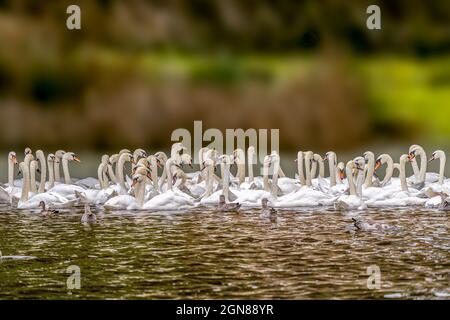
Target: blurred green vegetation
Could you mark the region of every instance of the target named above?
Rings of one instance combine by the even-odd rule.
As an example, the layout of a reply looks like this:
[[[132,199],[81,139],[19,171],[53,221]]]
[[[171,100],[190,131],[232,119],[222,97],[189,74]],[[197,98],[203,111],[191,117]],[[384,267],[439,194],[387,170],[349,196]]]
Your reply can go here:
[[[0,148],[35,146],[99,149],[150,145],[155,147],[168,145],[171,131],[177,127],[192,128],[193,120],[204,120],[204,128],[280,128],[282,148],[346,148],[357,147],[380,139],[446,141],[450,133],[450,7],[446,1],[433,0],[425,2],[417,0],[379,1],[382,14],[382,31],[371,31],[366,28],[366,9],[373,1],[311,1],[228,0],[154,1],[78,0],[82,13],[82,30],[70,32],[65,26],[66,8],[73,1],[0,0],[0,62],[0,118],[10,120],[0,127]]]

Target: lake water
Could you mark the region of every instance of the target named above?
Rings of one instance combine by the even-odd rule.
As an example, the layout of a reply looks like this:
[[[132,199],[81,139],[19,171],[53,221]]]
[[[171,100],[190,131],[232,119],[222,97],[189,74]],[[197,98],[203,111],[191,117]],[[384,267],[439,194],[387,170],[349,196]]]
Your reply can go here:
[[[91,226],[79,223],[82,213],[79,209],[64,211],[59,215],[46,218],[32,212],[11,210],[0,206],[0,249],[4,257],[0,262],[0,299],[196,299],[360,299],[365,298],[450,299],[450,225],[448,212],[407,209],[356,212],[342,212],[324,208],[280,212],[277,221],[263,220],[255,210],[244,211],[240,214],[198,210],[186,212],[126,212],[104,213],[97,211],[100,220]],[[72,265],[79,266],[81,274],[81,289],[67,289],[67,268]],[[367,268],[374,265],[380,268],[381,289],[367,289]],[[361,232],[353,227],[352,216],[371,224],[385,227]],[[31,259],[11,259],[7,256],[20,256]]]

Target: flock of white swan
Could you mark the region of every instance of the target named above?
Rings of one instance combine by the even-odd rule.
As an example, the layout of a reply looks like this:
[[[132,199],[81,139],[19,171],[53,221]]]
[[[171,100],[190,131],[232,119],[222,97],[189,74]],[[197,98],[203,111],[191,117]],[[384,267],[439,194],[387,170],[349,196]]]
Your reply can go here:
[[[237,149],[231,154],[220,155],[215,149],[203,148],[199,150],[199,170],[192,172],[184,172],[185,165],[192,166],[192,158],[181,143],[174,143],[169,156],[161,151],[149,156],[142,148],[131,152],[125,148],[116,154],[102,156],[97,172],[97,178],[90,177],[77,180],[70,177],[69,162],[80,162],[75,153],[61,150],[46,156],[41,149],[33,153],[29,147],[25,149],[23,162],[18,163],[15,151],[8,154],[8,182],[0,187],[0,202],[7,203],[13,208],[26,209],[42,208],[42,214],[54,213],[56,209],[85,204],[85,221],[95,220],[95,216],[89,209],[90,204],[108,210],[184,210],[201,206],[213,206],[220,211],[236,211],[242,208],[260,208],[262,215],[270,216],[276,214],[275,208],[290,208],[324,206],[333,206],[339,209],[364,209],[369,207],[418,206],[432,207],[447,210],[450,206],[450,179],[444,179],[446,157],[444,151],[436,150],[428,160],[425,151],[420,145],[412,145],[406,154],[401,155],[397,164],[389,154],[381,154],[376,158],[373,152],[368,151],[345,164],[337,161],[337,154],[331,151],[322,156],[311,151],[299,151],[297,155],[297,173],[294,178],[286,177],[280,165],[280,155],[274,151],[263,159],[262,176],[253,175],[257,160],[254,147],[250,146],[246,153],[241,149]],[[427,161],[440,160],[440,168],[438,173],[427,172]],[[376,172],[382,166],[386,166],[385,174],[381,181]],[[414,173],[411,177],[406,177],[406,165],[411,165]],[[235,176],[230,172],[233,165],[237,167]],[[131,169],[127,169],[126,162],[131,162]],[[18,173],[22,174],[20,179],[15,179]]]

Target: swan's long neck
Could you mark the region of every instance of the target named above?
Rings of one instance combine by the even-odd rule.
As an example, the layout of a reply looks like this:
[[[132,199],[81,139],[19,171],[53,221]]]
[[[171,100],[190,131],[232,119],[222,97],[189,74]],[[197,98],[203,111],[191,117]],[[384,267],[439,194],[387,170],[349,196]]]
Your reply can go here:
[[[64,177],[66,185],[67,184],[71,184],[71,180],[68,165],[68,160],[64,157],[63,156],[62,162]],[[59,172],[59,169],[58,170]]]
[[[143,179],[144,181],[139,182],[137,187],[135,190],[135,196],[137,204],[141,207],[142,206],[144,202],[145,192],[145,179]]]
[[[364,174],[363,170],[358,170],[357,174],[356,183],[356,192],[358,197],[362,198],[362,188],[364,181]]]
[[[307,155],[305,158],[305,166],[306,180],[306,184],[307,186],[311,186],[312,185],[311,180],[312,180],[311,175],[311,160],[310,156]]]
[[[105,184],[104,174],[105,172],[105,165],[104,163],[100,163],[100,165],[98,167],[97,173],[99,182],[100,184],[100,188],[102,189],[106,189],[107,185],[108,184]]]
[[[373,153],[371,152],[369,153],[368,154],[368,159],[366,176],[365,183],[364,181],[364,186],[367,188],[372,186],[373,176],[374,172],[375,158]]]
[[[346,168],[346,174],[348,182],[349,187],[350,195],[357,195],[356,190],[356,188],[353,179],[353,172],[352,168],[351,163],[347,163]]]
[[[54,186],[54,161],[48,161],[48,165],[49,179],[49,189],[53,188]]]
[[[61,182],[60,174],[60,170],[59,166],[61,161],[62,161],[62,158],[56,158],[56,160],[54,164],[54,178],[56,182]]]
[[[325,176],[325,171],[324,162],[320,160],[319,162],[318,160],[319,166],[319,174],[321,178],[324,178]]]
[[[420,155],[421,159],[420,165],[419,178],[417,182],[420,183],[425,181],[426,172],[427,168],[427,160],[425,151],[421,148],[418,149],[418,154]]]
[[[206,196],[210,196],[212,194],[213,188],[213,179],[214,169],[212,165],[210,164],[208,164],[205,170],[207,170],[206,190]]]
[[[125,160],[126,153],[125,156],[123,156],[121,155],[118,160],[116,169],[118,182],[120,186],[121,190],[122,193],[126,192],[127,189],[125,184],[124,173],[124,166],[126,159]]]
[[[336,157],[333,153],[329,158],[328,160],[329,164],[330,182],[330,187],[332,187],[336,185]]]
[[[411,160],[411,164],[413,171],[415,179],[415,182],[418,182],[419,180],[419,178],[420,174],[419,169],[416,158],[414,158]]]
[[[272,188],[271,192],[272,196],[276,198],[278,193],[278,177],[280,166],[279,161],[274,161],[274,169],[272,180]]]
[[[28,166],[24,165],[21,169],[22,169],[23,179],[23,183],[21,197],[20,201],[22,202],[26,202],[28,199],[29,190],[30,180],[30,174]]]
[[[47,167],[45,158],[43,154],[41,154],[38,158],[38,159],[40,163],[41,177],[39,186],[38,193],[44,193],[45,191],[45,187],[47,171]]]
[[[265,160],[263,167],[263,180],[264,190],[268,192],[270,191],[269,180],[268,176],[269,174],[269,162],[268,164]]]
[[[385,176],[382,182],[381,183],[382,186],[385,186],[391,179],[393,174],[394,166],[393,162],[391,158],[388,158],[387,162],[386,162],[387,164]]]
[[[150,161],[150,164],[151,173],[153,188],[155,192],[159,192],[158,177],[158,168],[156,158],[155,158]]]
[[[310,175],[310,179],[314,179],[316,174],[317,166],[317,162],[315,161],[313,161],[311,165],[311,171],[310,169],[311,174]]]
[[[445,166],[446,162],[446,158],[445,154],[442,154],[440,157],[439,174],[439,184],[443,184],[444,178]]]
[[[172,190],[173,186],[172,181],[172,173],[171,166],[173,165],[173,161],[171,157],[170,159],[167,160],[165,166],[166,175],[168,190]]]
[[[32,193],[37,193],[36,184],[36,161],[32,161],[30,164],[30,185],[31,189],[30,189]]]
[[[242,160],[238,162],[237,167],[237,174],[239,181],[239,185],[240,185],[245,182],[245,162]]]
[[[8,185],[11,187],[15,186],[14,185],[14,164],[12,160],[8,158]]]
[[[114,173],[114,172],[113,168],[111,164],[108,164],[107,167],[107,169],[109,177],[113,183],[117,183],[117,179]]]
[[[249,182],[252,182],[254,180],[253,169],[253,164],[254,152],[249,150],[248,153],[248,172]]]
[[[303,153],[301,150],[299,153],[298,151],[297,162],[297,166],[298,174],[301,185],[305,185],[306,183],[305,176],[303,170],[303,162],[304,160]]]
[[[406,178],[406,167],[405,169],[406,163],[406,159],[401,158],[400,160],[399,167],[399,176],[401,184],[401,187],[402,191],[408,191],[408,188]]]
[[[222,162],[221,167],[223,167],[223,174],[222,178],[223,190],[223,194],[225,197],[225,201],[229,202],[229,181],[230,169],[230,165],[227,163],[223,163]]]

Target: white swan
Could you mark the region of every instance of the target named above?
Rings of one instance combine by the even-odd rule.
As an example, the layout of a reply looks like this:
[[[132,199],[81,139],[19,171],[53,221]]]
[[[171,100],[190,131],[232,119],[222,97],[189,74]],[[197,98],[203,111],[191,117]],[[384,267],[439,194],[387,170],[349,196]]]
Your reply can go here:
[[[20,199],[17,206],[19,209],[23,209],[38,208],[41,201],[45,202],[49,207],[54,208],[61,208],[70,207],[74,205],[77,201],[70,201],[64,197],[56,193],[50,192],[39,193],[34,195],[30,196],[29,192],[30,182],[30,173],[29,169],[23,161],[19,165],[22,172],[24,181],[23,185]]]

